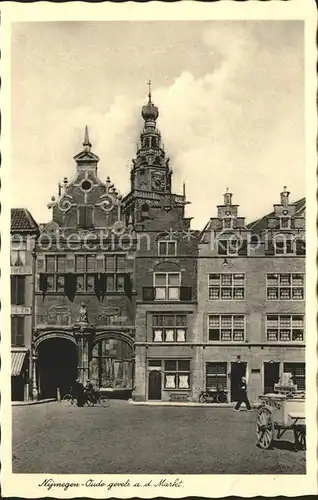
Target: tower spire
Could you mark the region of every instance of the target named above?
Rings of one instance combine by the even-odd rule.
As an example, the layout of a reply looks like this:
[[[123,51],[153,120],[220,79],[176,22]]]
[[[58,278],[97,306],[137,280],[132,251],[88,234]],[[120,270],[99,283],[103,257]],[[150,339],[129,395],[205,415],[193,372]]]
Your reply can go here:
[[[83,145],[85,150],[90,151],[92,145],[91,144],[89,138],[88,128],[86,124],[85,128],[84,139]]]
[[[147,83],[148,87],[149,87],[148,96],[148,102],[151,103],[151,85],[152,83],[150,79]]]

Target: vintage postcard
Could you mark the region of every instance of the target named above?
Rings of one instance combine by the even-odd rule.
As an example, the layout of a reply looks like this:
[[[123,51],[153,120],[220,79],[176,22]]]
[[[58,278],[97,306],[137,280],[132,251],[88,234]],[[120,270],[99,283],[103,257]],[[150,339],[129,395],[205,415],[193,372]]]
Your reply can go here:
[[[316,45],[317,13],[314,1],[288,1],[137,3],[2,3],[1,10],[1,360],[1,485],[3,497],[103,498],[206,497],[274,495],[298,496],[317,493],[317,433],[316,220],[317,110]]]

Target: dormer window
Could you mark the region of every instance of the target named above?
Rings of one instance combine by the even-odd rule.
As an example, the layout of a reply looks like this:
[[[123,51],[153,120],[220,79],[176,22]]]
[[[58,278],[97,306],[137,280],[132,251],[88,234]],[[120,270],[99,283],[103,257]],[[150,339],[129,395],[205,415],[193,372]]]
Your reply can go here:
[[[177,245],[176,241],[169,240],[165,240],[163,241],[159,241],[158,246],[158,252],[159,256],[174,256],[176,255],[176,251]]]
[[[232,239],[226,240],[218,240],[218,255],[237,255],[238,253],[239,247],[239,243],[238,241],[231,238]]]
[[[280,228],[283,229],[290,229],[291,227],[291,218],[289,217],[281,217],[280,220]]]
[[[276,255],[294,255],[295,253],[295,241],[293,237],[285,237],[281,236],[281,237],[274,239],[275,256]]]
[[[229,217],[227,217],[223,219],[223,229],[231,229],[233,225],[233,219]]]

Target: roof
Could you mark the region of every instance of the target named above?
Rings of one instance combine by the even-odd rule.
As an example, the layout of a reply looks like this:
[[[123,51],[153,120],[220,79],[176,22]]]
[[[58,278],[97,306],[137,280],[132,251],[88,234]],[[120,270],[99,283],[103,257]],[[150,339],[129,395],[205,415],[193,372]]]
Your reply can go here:
[[[247,225],[248,229],[258,232],[257,231],[263,230],[268,228],[267,221],[268,218],[276,216],[274,211],[270,212],[270,213],[255,221],[250,223]],[[306,198],[304,197],[294,203],[290,204],[296,207],[295,210],[295,215],[300,212],[304,210],[306,202]]]
[[[38,230],[38,225],[35,221],[31,214],[27,209],[23,208],[12,208],[11,211],[11,232],[19,232],[36,233]]]

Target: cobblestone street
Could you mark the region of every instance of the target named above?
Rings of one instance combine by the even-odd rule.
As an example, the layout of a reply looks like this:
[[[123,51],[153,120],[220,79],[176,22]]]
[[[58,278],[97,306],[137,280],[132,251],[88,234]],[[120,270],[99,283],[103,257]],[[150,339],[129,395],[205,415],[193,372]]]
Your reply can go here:
[[[109,408],[89,408],[65,407],[55,402],[46,404],[13,408],[13,473],[83,473],[102,474],[131,473],[212,474],[305,474],[305,452],[294,452],[291,445],[294,437],[288,432],[285,439],[275,443],[275,448],[271,450],[261,450],[256,446],[255,435],[255,423],[257,411],[245,412],[233,412],[231,408],[168,407],[134,406],[124,401],[112,401]]]

